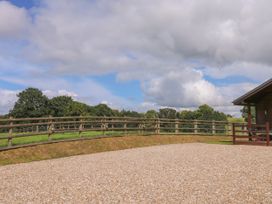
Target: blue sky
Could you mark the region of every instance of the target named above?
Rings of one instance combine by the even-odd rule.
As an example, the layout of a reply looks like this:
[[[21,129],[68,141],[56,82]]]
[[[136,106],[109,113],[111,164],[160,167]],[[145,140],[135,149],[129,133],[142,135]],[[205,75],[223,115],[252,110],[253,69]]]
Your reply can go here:
[[[38,1],[36,0],[9,0],[11,3],[19,7],[23,7],[27,9],[29,9],[33,7],[34,5],[38,3]]]
[[[70,95],[76,100],[83,101],[89,104],[105,103],[114,108],[142,111],[164,107],[172,107],[178,109],[191,109],[205,103],[211,105],[216,109],[234,115],[239,115],[239,107],[232,106],[231,101],[270,77],[272,73],[270,52],[272,48],[270,41],[271,32],[270,25],[266,18],[272,17],[269,7],[271,3],[267,1],[246,3],[242,0],[234,1],[225,1],[205,0],[201,2],[194,0],[188,5],[186,1],[160,0],[147,2],[143,0],[100,1],[81,0],[77,1],[61,0],[57,1],[43,0],[11,0],[0,2],[0,93],[3,99],[0,104],[0,114],[7,113],[16,100],[17,93],[30,86],[39,88],[49,97],[60,95]]]

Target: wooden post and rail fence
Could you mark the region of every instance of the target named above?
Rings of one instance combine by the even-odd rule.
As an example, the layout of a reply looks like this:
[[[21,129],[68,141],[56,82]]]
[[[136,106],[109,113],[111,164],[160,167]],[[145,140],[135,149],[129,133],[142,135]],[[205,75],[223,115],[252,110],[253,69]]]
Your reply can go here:
[[[8,149],[17,146],[16,140],[20,138],[35,137],[48,137],[42,142],[47,143],[59,140],[57,135],[61,135],[61,140],[78,139],[82,139],[98,137],[130,135],[157,135],[161,134],[188,135],[212,135],[233,136],[233,143],[237,144],[240,142],[248,142],[249,139],[254,142],[269,145],[270,139],[270,131],[269,124],[262,126],[253,125],[255,129],[245,129],[246,125],[245,123],[232,123],[225,121],[187,120],[176,119],[154,118],[115,117],[104,117],[82,116],[78,116],[76,117],[52,117],[30,118],[14,118],[0,119],[0,149]],[[66,138],[66,133],[73,133],[73,138],[70,136]]]

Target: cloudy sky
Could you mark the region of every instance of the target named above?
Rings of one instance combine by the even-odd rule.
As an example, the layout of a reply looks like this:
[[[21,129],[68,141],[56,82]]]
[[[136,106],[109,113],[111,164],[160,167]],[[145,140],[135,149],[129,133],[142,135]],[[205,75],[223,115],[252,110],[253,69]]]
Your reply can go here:
[[[153,108],[172,107],[179,109],[194,108],[205,103],[214,107],[218,110],[237,115],[239,108],[232,106],[231,101],[272,76],[272,1],[268,0],[147,0],[60,0],[56,1],[48,0],[16,0],[0,1],[0,114],[7,113],[16,99],[16,93],[30,86],[39,88],[49,97],[60,95],[69,95],[80,101],[93,105],[99,103],[106,103],[115,108],[122,108],[143,111]]]

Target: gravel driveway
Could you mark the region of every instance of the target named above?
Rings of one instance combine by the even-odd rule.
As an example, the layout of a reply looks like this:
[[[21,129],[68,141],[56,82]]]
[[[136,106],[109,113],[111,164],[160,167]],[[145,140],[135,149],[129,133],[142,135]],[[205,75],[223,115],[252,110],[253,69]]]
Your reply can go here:
[[[78,156],[73,157],[0,167],[0,203],[202,203],[272,203],[272,147],[239,146],[204,144],[193,143],[195,144],[180,144],[148,147]]]

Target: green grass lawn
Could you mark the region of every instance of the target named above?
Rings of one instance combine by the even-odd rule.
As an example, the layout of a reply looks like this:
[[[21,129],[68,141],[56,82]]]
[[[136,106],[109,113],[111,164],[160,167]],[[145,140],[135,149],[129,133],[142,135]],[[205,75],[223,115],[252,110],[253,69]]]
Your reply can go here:
[[[75,139],[79,139],[80,137],[84,138],[90,138],[103,135],[106,136],[120,136],[124,135],[124,131],[105,131],[103,134],[103,131],[85,131],[87,132],[82,132],[80,136],[78,132],[59,133],[55,133],[51,135],[52,142],[53,141],[64,140]],[[12,145],[15,146],[27,144],[40,143],[49,141],[48,140],[48,136],[49,135],[45,134],[43,135],[39,135],[22,137],[14,138],[12,140]],[[0,148],[7,147],[8,143],[8,139],[0,139]],[[129,131],[128,134],[131,135],[135,135],[140,133],[137,131]],[[147,135],[151,133],[152,132],[147,132],[143,133],[142,131],[141,135]],[[229,144],[230,142],[228,141],[224,143],[224,141],[220,141],[221,144],[225,144]],[[0,133],[0,137],[3,136],[1,137],[7,136],[7,132],[6,134]],[[165,133],[161,132],[161,134],[175,134],[173,133]],[[220,143],[215,143],[218,144]]]
[[[12,141],[12,145],[20,145],[27,144],[44,142],[48,141],[48,135],[44,134],[46,135],[40,135],[23,137],[13,138]],[[51,136],[51,137],[53,141],[69,139],[75,139],[80,138],[80,136],[78,132],[71,132],[67,133],[56,133]],[[103,132],[101,131],[86,131],[88,132],[83,132],[81,133],[81,137],[85,138],[88,137],[93,137],[103,135]],[[120,131],[106,131],[105,130],[104,135],[109,136],[114,136],[121,135],[124,133]],[[4,147],[7,146],[8,142],[8,140],[6,139],[1,139],[0,142],[0,147]],[[8,134],[5,134],[1,133],[0,136],[5,136]]]

